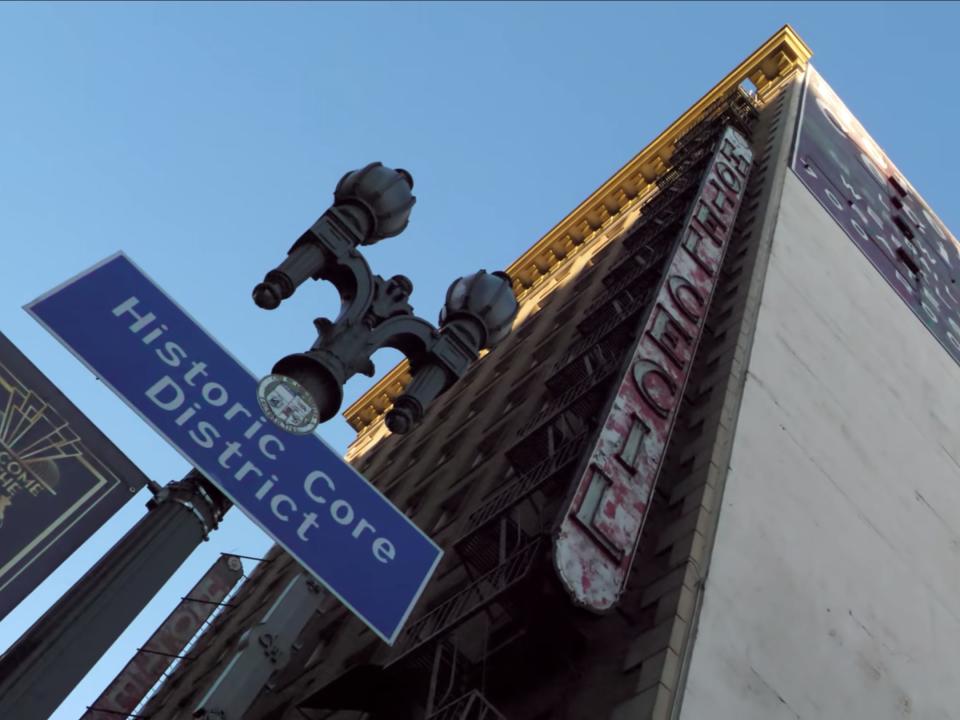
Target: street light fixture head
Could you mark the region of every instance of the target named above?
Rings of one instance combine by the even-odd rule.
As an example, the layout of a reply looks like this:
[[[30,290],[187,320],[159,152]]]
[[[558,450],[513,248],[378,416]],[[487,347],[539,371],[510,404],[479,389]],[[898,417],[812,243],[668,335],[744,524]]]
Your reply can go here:
[[[396,172],[401,174],[404,180],[406,181],[412,191],[414,186],[414,182],[412,176],[408,170],[401,168],[395,168]]]
[[[513,321],[518,311],[518,305],[512,286],[512,280],[506,272],[500,271],[488,273],[483,269],[474,274],[460,278],[453,283],[448,290],[444,306],[440,314],[439,322],[442,328],[455,320],[461,319],[472,321],[482,329],[479,347],[491,349],[510,334]]]
[[[334,417],[342,402],[342,383],[330,369],[311,352],[288,355],[278,361],[272,369],[273,375],[286,377],[294,380],[307,391],[317,408],[317,422],[322,423]]]
[[[449,286],[438,329],[413,313],[409,300],[413,285],[407,277],[398,274],[387,280],[373,274],[358,248],[403,232],[415,201],[412,176],[406,170],[388,168],[377,161],[343,176],[334,192],[334,204],[294,243],[285,260],[254,289],[253,298],[261,308],[274,309],[308,279],[330,281],[341,296],[341,311],[335,322],[321,317],[314,321],[319,335],[309,351],[286,356],[274,365],[272,373],[258,382],[258,403],[274,424],[295,434],[304,434],[335,415],[343,398],[342,385],[356,373],[375,374],[371,356],[381,347],[397,348],[408,358],[413,378],[385,418],[388,429],[399,434],[410,431],[433,401],[463,375],[482,349],[492,349],[510,333],[519,308],[508,273],[481,271],[459,279]]]
[[[254,302],[263,309],[274,310],[308,278],[333,280],[339,274],[329,269],[344,258],[337,259],[341,253],[351,254],[358,245],[371,245],[382,239],[398,235],[408,224],[410,212],[417,199],[412,195],[413,178],[405,169],[390,169],[377,161],[343,176],[334,190],[334,203],[294,244],[282,264],[267,273],[263,281],[253,291]],[[361,257],[354,253],[354,259]]]
[[[263,309],[272,310],[277,308],[283,299],[283,295],[277,283],[262,282],[256,286],[253,292],[253,298],[256,305]]]
[[[402,169],[391,169],[378,162],[374,162],[361,169],[346,174],[339,182],[334,193],[334,206],[351,205],[361,207],[370,223],[362,244],[371,245],[382,239],[398,235],[407,226],[411,209],[417,200],[412,194],[413,180],[409,172]]]

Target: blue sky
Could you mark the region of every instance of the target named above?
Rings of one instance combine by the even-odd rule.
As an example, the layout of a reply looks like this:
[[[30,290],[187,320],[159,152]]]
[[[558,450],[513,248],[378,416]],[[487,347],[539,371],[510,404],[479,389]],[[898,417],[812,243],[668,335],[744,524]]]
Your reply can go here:
[[[0,11],[0,233],[5,262],[0,328],[149,475],[161,483],[184,475],[186,463],[20,309],[23,304],[116,250],[124,250],[254,372],[266,373],[277,358],[311,344],[313,316],[335,313],[338,300],[333,290],[311,282],[274,313],[258,310],[249,298],[252,287],[326,207],[341,174],[376,159],[412,171],[418,201],[406,232],[365,252],[376,272],[407,275],[414,281],[413,306],[434,321],[447,286],[460,274],[506,267],[781,25],[789,21],[814,51],[813,63],[950,228],[960,229],[958,186],[960,108],[950,77],[960,58],[954,30],[960,23],[960,4],[905,4],[636,4],[620,3],[442,4],[1,4]],[[196,552],[54,716],[76,718],[221,551],[261,556],[270,541],[235,510],[221,529]],[[144,513],[145,493],[140,494],[0,625],[2,651]],[[352,435],[339,416],[321,431],[328,443],[343,451]],[[361,376],[348,385],[345,406],[371,384]],[[384,352],[375,356],[380,374],[392,367],[398,355]]]

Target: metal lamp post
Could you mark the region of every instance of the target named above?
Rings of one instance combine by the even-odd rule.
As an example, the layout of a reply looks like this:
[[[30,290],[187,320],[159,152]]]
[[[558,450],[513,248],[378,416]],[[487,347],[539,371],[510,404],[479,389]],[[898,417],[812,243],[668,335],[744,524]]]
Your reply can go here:
[[[409,173],[374,163],[344,176],[335,189],[334,204],[293,245],[286,259],[253,290],[254,302],[264,309],[274,309],[308,278],[331,281],[342,298],[341,312],[335,320],[316,318],[317,339],[307,352],[288,355],[276,363],[270,376],[261,381],[260,406],[271,419],[292,432],[307,433],[336,414],[342,402],[342,385],[356,373],[373,376],[372,354],[383,346],[398,349],[408,358],[413,379],[385,419],[390,431],[405,434],[420,420],[429,404],[460,377],[482,349],[493,347],[509,334],[518,306],[507,273],[481,271],[455,281],[448,290],[438,329],[415,314],[408,301],[414,285],[401,274],[386,280],[372,272],[357,248],[399,234],[406,226],[415,199],[411,192],[414,183]],[[308,412],[294,413],[288,399],[297,397]]]
[[[153,487],[154,497],[147,505],[149,512],[119,541],[0,657],[0,718],[47,718],[53,712],[195,549],[218,525],[231,503],[195,468],[181,480]]]
[[[481,271],[455,281],[448,291],[437,329],[414,314],[408,302],[413,283],[401,275],[386,280],[372,273],[356,248],[399,233],[405,226],[414,200],[409,172],[390,170],[377,163],[345,176],[337,186],[334,205],[292,247],[286,260],[257,286],[252,296],[259,307],[274,309],[308,278],[332,281],[342,297],[341,313],[335,321],[316,319],[318,337],[309,351],[284,357],[273,367],[273,374],[261,381],[261,407],[274,422],[294,432],[310,432],[315,424],[333,417],[342,402],[342,384],[358,371],[372,376],[371,354],[383,346],[402,350],[410,361],[413,379],[385,419],[392,432],[405,433],[422,417],[428,405],[459,378],[482,348],[494,346],[509,333],[518,308],[508,275]],[[289,593],[303,578],[293,580],[258,626],[253,628],[194,710],[194,717],[230,719],[243,717],[271,675],[284,665],[301,629],[316,608],[316,597],[306,592]],[[312,406],[313,419],[308,422],[284,410],[290,407],[292,397]],[[262,635],[271,637],[268,653],[251,639]]]

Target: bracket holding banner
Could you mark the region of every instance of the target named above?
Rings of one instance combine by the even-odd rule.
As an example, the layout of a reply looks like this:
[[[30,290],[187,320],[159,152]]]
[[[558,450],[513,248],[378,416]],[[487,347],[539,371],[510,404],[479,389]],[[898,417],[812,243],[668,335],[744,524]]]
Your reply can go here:
[[[192,716],[204,720],[239,720],[254,701],[272,674],[286,665],[294,642],[310,618],[320,610],[320,603],[325,598],[318,585],[302,572],[291,579],[261,621],[241,637],[237,652],[197,705]]]

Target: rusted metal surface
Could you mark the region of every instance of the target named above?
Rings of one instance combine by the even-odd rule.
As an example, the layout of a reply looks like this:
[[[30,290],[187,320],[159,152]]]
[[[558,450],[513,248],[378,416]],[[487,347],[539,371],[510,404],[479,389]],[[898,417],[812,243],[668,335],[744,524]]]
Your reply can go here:
[[[694,198],[673,254],[647,313],[630,361],[568,505],[563,508],[554,541],[554,564],[561,580],[576,604],[599,612],[614,607],[625,585],[682,397],[745,188],[753,155],[748,143],[740,133],[727,126]]]

